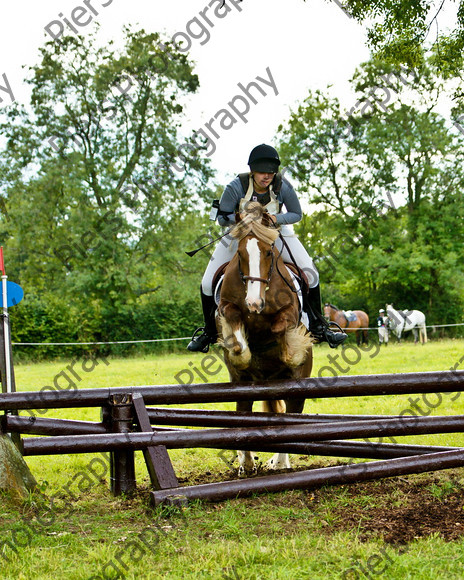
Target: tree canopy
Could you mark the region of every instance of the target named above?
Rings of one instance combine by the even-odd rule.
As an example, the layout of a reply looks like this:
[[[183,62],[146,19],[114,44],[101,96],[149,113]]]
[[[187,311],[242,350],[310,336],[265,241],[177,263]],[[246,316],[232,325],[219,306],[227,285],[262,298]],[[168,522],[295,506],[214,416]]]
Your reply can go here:
[[[187,135],[183,129],[185,103],[200,83],[187,56],[158,34],[126,29],[121,46],[99,46],[95,38],[66,37],[43,46],[40,63],[30,69],[31,100],[28,106],[13,105],[0,113],[0,236],[8,258],[9,276],[24,287],[26,298],[14,314],[18,324],[13,326],[16,340],[123,340],[184,335],[200,317],[197,289],[212,248],[207,248],[192,261],[183,251],[200,246],[220,232],[208,225],[206,206],[220,193],[205,153],[208,145],[197,134]],[[348,0],[343,4],[356,18],[369,21],[370,41],[379,53],[357,69],[351,82],[358,101],[345,112],[328,90],[311,91],[278,129],[277,148],[302,198],[306,214],[295,228],[320,269],[323,298],[346,308],[360,308],[373,314],[388,301],[400,308],[420,308],[434,324],[461,321],[464,304],[464,198],[463,129],[440,112],[439,103],[454,90],[454,113],[464,112],[457,87],[449,78],[459,74],[459,61],[446,52],[449,68],[439,66],[444,38],[426,54],[424,44],[432,3],[355,2]],[[374,35],[386,26],[390,36]]]
[[[352,80],[359,97],[356,108],[343,115],[338,100],[318,91],[311,91],[305,101],[293,111],[287,123],[279,128],[279,146],[284,161],[297,180],[311,210],[297,230],[316,256],[316,261],[328,286],[324,297],[341,302],[345,308],[367,308],[371,313],[392,300],[401,308],[419,308],[429,314],[436,323],[460,320],[464,304],[464,260],[462,253],[464,238],[464,203],[461,192],[464,186],[463,157],[463,135],[435,110],[436,99],[442,83],[425,67],[422,75],[405,77],[403,71],[373,60],[359,69]],[[385,78],[388,82],[389,100],[385,98]]]
[[[199,81],[187,57],[169,43],[164,44],[159,35],[126,29],[123,47],[118,49],[111,43],[101,48],[94,39],[71,36],[45,45],[40,63],[32,68],[29,82],[32,89],[30,106],[15,105],[6,110],[0,125],[5,144],[0,156],[0,169],[3,219],[0,224],[0,235],[12,260],[9,274],[31,292],[59,296],[79,312],[84,308],[90,327],[98,327],[98,321],[116,315],[150,293],[160,290],[171,297],[186,290],[177,281],[189,277],[189,265],[179,252],[173,253],[173,232],[190,247],[197,236],[203,207],[213,194],[208,185],[212,172],[202,152],[204,145],[193,136],[181,135],[185,99],[198,88]],[[178,171],[179,150],[186,142],[195,148],[197,155],[182,156],[184,170]]]
[[[464,3],[446,0],[422,0],[413,2],[404,0],[337,0],[337,4],[350,16],[367,26],[369,45],[378,58],[394,64],[404,64],[412,68],[421,66],[425,59],[424,54],[427,46],[433,50],[435,67],[444,76],[461,76],[463,68],[464,28]],[[450,30],[443,26],[443,14],[446,9],[455,12],[454,25]]]

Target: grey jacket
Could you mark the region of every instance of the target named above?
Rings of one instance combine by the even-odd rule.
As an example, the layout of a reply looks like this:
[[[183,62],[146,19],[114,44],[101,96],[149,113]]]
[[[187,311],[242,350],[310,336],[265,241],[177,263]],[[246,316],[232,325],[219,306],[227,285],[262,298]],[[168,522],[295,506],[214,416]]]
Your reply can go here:
[[[221,197],[219,211],[225,213],[220,213],[218,217],[218,221],[221,226],[227,226],[235,222],[235,212],[241,199],[245,197],[245,193],[243,189],[238,175],[234,180],[227,185]],[[301,220],[302,214],[300,203],[293,187],[285,177],[282,177],[282,186],[277,198],[279,202],[286,211],[285,213],[280,213],[276,216],[278,224],[292,224]]]

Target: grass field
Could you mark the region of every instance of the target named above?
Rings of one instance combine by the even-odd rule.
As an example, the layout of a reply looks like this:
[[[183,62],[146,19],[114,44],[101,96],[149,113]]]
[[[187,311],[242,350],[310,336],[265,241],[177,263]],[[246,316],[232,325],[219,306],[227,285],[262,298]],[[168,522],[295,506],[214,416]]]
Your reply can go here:
[[[351,485],[260,496],[215,504],[195,503],[180,513],[150,508],[148,500],[149,480],[141,452],[136,453],[138,490],[136,496],[115,498],[110,495],[108,463],[105,455],[44,456],[26,458],[40,489],[23,502],[3,493],[0,508],[0,577],[10,579],[171,578],[301,579],[356,578],[447,579],[464,577],[464,469]],[[228,377],[218,350],[205,355],[181,354],[128,359],[64,360],[32,365],[16,365],[17,390],[39,390],[44,387],[70,388],[71,379],[79,388],[190,382],[223,382]],[[444,340],[416,346],[410,343],[398,344],[331,350],[324,345],[315,346],[313,376],[410,372],[464,368],[464,340]],[[225,480],[233,475],[217,450],[177,450],[170,453],[176,473],[182,484]],[[305,412],[371,414],[399,413],[413,404],[405,396],[322,399],[306,402]],[[463,397],[433,394],[416,402],[423,414],[464,414]],[[407,437],[397,441],[459,446],[464,443],[462,434]],[[98,421],[99,409],[63,409],[42,415]],[[291,461],[296,469],[335,464],[348,459],[293,456]],[[196,405],[195,407],[233,409],[233,404]]]

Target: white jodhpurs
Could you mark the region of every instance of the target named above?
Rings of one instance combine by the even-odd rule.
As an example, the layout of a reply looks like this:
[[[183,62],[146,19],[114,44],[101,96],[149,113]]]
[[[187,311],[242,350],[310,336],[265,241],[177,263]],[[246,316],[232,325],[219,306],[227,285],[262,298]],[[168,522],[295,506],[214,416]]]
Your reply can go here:
[[[384,343],[388,343],[389,338],[388,329],[384,327],[380,327],[378,328],[379,342],[380,344]]]
[[[212,283],[214,275],[221,266],[231,260],[237,250],[238,242],[228,234],[219,241],[211,257],[203,277],[201,285],[203,293],[209,296],[213,295]],[[308,254],[303,245],[293,232],[288,235],[284,232],[285,228],[282,228],[283,232],[283,236],[297,265],[307,276],[310,288],[316,287],[319,283],[319,274],[311,258]],[[283,260],[289,263],[294,263],[285,247],[282,253]],[[276,248],[280,251],[282,247],[282,241],[279,237],[276,241]]]

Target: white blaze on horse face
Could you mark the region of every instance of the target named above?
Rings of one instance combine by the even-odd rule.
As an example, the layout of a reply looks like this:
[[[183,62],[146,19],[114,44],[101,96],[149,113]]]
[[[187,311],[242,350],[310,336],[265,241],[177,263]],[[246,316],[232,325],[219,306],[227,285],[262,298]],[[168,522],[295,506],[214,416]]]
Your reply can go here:
[[[260,313],[264,307],[264,301],[261,297],[261,282],[248,280],[247,283],[247,291],[245,301],[250,311]],[[260,252],[257,240],[253,238],[247,241],[246,248],[249,258],[249,276],[258,278],[261,277],[260,270]]]

